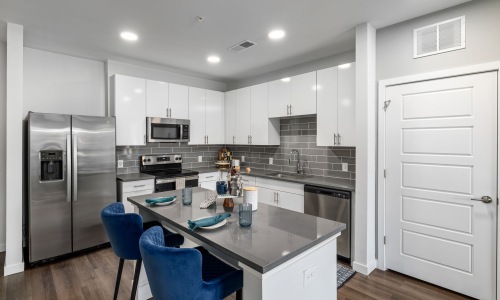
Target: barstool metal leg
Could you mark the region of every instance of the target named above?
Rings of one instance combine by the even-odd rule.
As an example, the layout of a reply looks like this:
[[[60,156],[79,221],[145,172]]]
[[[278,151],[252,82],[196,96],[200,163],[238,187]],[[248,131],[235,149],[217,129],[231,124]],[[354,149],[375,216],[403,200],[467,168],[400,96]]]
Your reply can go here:
[[[124,259],[120,258],[119,262],[119,266],[116,280],[115,287],[114,295],[113,299],[116,300],[117,298],[119,287],[121,279],[122,272],[124,263]]]
[[[132,291],[131,296],[131,300],[135,300],[135,297],[137,289],[138,281],[142,263],[142,259],[138,259],[136,262],[135,272],[134,275]]]

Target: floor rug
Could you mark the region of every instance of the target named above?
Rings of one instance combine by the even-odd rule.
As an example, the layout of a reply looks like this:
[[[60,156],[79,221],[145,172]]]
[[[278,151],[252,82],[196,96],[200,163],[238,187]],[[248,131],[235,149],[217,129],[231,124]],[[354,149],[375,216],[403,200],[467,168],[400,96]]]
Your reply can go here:
[[[354,276],[356,272],[353,270],[343,266],[339,264],[337,264],[337,289],[338,289],[344,285],[348,280]]]

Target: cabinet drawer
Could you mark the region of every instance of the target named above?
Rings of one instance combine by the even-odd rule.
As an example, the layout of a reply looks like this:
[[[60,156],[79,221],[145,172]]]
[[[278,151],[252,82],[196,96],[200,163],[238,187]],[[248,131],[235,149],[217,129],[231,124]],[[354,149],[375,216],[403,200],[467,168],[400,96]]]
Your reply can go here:
[[[259,187],[269,188],[270,189],[278,191],[286,192],[299,195],[304,195],[304,184],[294,183],[262,178],[256,178],[256,182],[255,185]]]
[[[140,191],[145,190],[154,190],[154,179],[149,179],[145,180],[140,180],[136,181],[122,182],[122,192],[125,193]]]
[[[198,180],[199,182],[214,181],[218,181],[219,179],[219,172],[210,172],[212,173],[207,173],[199,174],[199,178]]]

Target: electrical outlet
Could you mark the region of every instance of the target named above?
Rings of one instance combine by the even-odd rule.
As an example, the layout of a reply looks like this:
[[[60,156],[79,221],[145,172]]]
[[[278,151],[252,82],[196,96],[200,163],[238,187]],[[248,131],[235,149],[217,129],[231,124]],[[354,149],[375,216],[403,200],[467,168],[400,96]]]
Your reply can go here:
[[[343,172],[347,172],[348,170],[348,163],[342,163],[342,170]]]
[[[269,157],[269,164],[272,165],[273,163],[273,157]]]
[[[123,164],[124,166],[123,161],[123,160],[118,160],[118,168],[123,168]]]
[[[203,161],[203,157],[202,156],[198,156],[198,162],[202,162]]]
[[[314,280],[316,276],[317,267],[315,264],[314,266],[310,268],[303,271],[304,275],[303,280],[303,285],[304,287],[309,284],[312,280]]]
[[[241,156],[241,162],[245,162],[245,156]]]

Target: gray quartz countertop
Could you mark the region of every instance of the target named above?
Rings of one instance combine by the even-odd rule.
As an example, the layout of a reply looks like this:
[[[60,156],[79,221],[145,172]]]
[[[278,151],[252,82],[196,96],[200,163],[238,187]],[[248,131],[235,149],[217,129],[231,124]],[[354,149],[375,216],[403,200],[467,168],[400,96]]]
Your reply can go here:
[[[223,253],[233,259],[241,262],[260,273],[265,273],[339,233],[346,228],[345,224],[273,206],[260,203],[257,210],[252,213],[252,226],[244,228],[239,226],[237,208],[242,198],[234,198],[235,206],[226,225],[219,228],[210,230],[204,229],[189,230],[186,221],[211,216],[228,211],[223,206],[223,199],[218,199],[215,204],[206,209],[200,209],[200,203],[215,193],[202,188],[193,188],[191,205],[182,205],[182,190],[164,192],[127,198],[130,202],[137,205],[141,214],[152,216],[172,227],[184,235],[191,236],[203,244]],[[169,205],[152,206],[145,203],[146,198],[175,196],[177,196],[177,200]]]
[[[117,175],[117,180],[118,180],[125,182],[134,181],[151,179],[155,179],[155,177],[154,176],[142,173],[132,173],[128,174],[121,174]]]
[[[209,173],[221,171],[228,171],[226,170],[221,170],[215,167],[216,166],[210,166],[212,167],[208,167],[192,168],[187,168],[190,170],[198,172],[201,174],[205,173]]]

